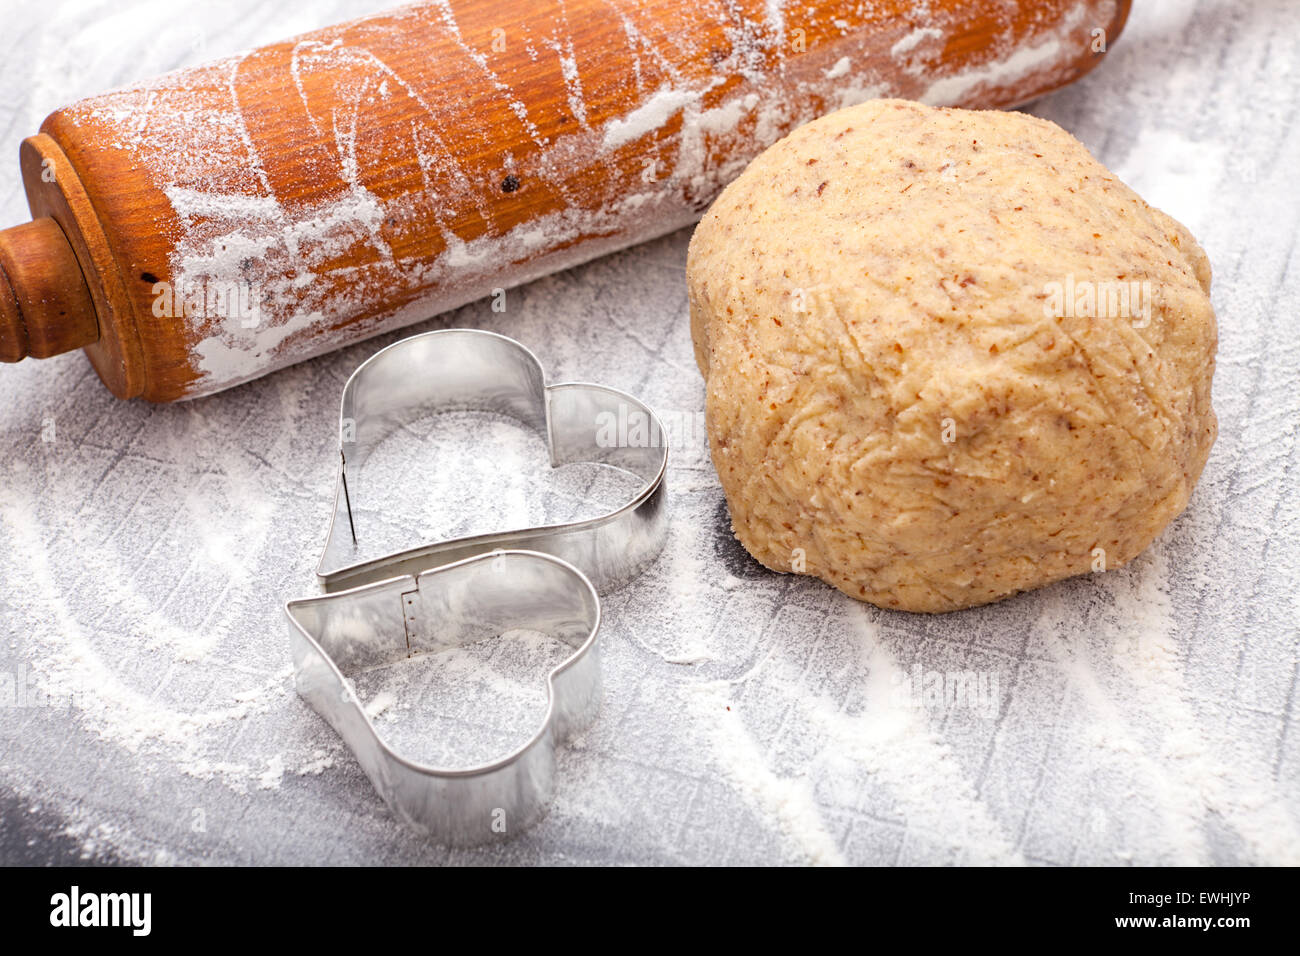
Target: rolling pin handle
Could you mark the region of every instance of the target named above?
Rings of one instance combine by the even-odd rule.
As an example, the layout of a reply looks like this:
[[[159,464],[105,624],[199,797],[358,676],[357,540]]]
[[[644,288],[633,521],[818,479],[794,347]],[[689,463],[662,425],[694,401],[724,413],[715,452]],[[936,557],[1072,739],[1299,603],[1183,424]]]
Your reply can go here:
[[[0,231],[0,361],[17,362],[26,357],[43,358],[82,348],[97,341],[100,336],[94,302],[72,248],[61,227],[51,218],[41,217],[32,222]]]

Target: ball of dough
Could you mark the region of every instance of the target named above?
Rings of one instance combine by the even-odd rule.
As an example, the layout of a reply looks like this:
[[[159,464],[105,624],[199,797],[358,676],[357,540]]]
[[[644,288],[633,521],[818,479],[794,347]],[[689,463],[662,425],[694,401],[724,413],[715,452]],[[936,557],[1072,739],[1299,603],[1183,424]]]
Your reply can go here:
[[[1218,431],[1210,394],[1217,335],[1207,257],[1188,231],[1116,179],[1076,140],[1051,122],[1015,112],[967,111],[885,100],[845,109],[803,126],[759,156],[719,197],[693,234],[687,268],[693,340],[707,387],[707,424],[711,450],[740,542],[769,569],[814,574],[855,598],[888,608],[935,613],[978,605],[1077,574],[1118,567],[1133,558],[1185,507]]]

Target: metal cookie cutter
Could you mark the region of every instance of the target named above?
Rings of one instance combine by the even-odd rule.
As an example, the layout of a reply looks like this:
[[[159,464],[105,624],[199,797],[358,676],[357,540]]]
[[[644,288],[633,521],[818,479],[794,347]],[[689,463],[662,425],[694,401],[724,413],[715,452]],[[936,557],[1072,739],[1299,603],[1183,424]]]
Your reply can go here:
[[[445,844],[472,845],[514,835],[541,817],[554,789],[555,744],[590,723],[600,706],[599,600],[588,579],[566,562],[533,551],[503,551],[340,593],[290,602],[287,606],[297,690],[348,744],[375,788],[400,819]],[[389,665],[415,654],[434,653],[524,627],[558,637],[576,650],[547,676],[548,704],[541,728],[520,748],[487,765],[461,770],[440,769],[404,758],[384,741],[346,679],[364,670]],[[415,595],[430,626],[411,632],[405,608]]]
[[[588,383],[547,384],[539,359],[519,342],[491,332],[459,329],[424,333],[400,341],[375,354],[355,371],[344,388],[340,417],[340,463],[334,514],[317,574],[324,591],[331,592],[399,574],[409,574],[495,549],[524,548],[557,556],[582,569],[600,592],[617,589],[635,577],[661,550],[666,532],[664,475],[667,463],[666,433],[649,407],[623,391]],[[400,426],[436,411],[471,409],[504,413],[547,435],[552,467],[579,462],[603,463],[629,471],[644,481],[642,489],[624,506],[594,519],[429,543],[378,559],[361,560],[353,508],[359,470],[375,447]],[[643,423],[636,433],[643,441],[610,439],[610,421]]]
[[[349,745],[376,789],[398,817],[444,844],[469,845],[510,837],[541,817],[553,791],[555,744],[593,719],[600,701],[598,591],[614,590],[639,573],[660,551],[667,531],[663,480],[668,456],[663,430],[651,409],[626,393],[594,384],[547,385],[538,359],[519,343],[491,332],[448,329],[414,336],[382,350],[358,368],[345,386],[340,419],[340,467],[334,514],[317,574],[326,595],[287,603],[297,690]],[[358,561],[352,502],[361,464],[378,443],[402,425],[438,411],[473,408],[509,414],[546,432],[553,466],[586,460],[614,465],[638,475],[645,484],[627,504],[595,519],[430,543],[376,559]],[[435,653],[519,628],[543,631],[575,648],[572,655],[548,674],[548,707],[541,727],[526,744],[494,762],[470,769],[444,770],[404,758],[383,740],[347,679],[350,675],[421,653]],[[633,414],[644,416],[643,442],[610,441],[609,419],[626,423]]]

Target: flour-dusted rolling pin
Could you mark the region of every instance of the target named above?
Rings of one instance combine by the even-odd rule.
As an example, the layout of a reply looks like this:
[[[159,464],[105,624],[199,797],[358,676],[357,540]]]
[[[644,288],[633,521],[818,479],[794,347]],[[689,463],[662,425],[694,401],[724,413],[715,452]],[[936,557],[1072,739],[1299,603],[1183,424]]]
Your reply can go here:
[[[814,5],[773,0],[535,0],[441,0],[372,16],[85,100],[53,113],[21,149],[21,166],[34,222],[0,232],[0,358],[8,362],[84,348],[101,378],[117,396],[166,401],[207,394],[690,223],[753,156],[797,125],[836,108],[885,94],[947,105],[991,107],[1017,104],[1078,78],[1095,64],[1127,19],[1128,0],[928,0],[834,0]]]

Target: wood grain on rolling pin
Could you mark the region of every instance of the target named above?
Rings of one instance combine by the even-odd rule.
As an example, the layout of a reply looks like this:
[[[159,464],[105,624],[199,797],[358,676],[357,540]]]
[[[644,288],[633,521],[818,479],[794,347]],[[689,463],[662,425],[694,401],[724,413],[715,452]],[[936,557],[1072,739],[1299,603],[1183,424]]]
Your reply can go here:
[[[86,350],[114,393],[163,401],[205,394],[652,236],[689,224],[757,152],[803,121],[845,105],[883,94],[980,108],[1012,105],[1074,80],[1096,64],[1095,31],[1114,41],[1129,7],[1118,0],[1047,0],[992,5],[968,0],[932,0],[923,19],[909,2],[834,2],[785,11],[773,2],[466,2],[416,5],[338,26],[79,102],[53,114],[24,146],[24,174],[35,213],[59,220],[83,266],[99,318],[100,340]],[[155,315],[158,281],[185,295],[205,287],[245,289],[255,317],[228,303],[190,315]]]

